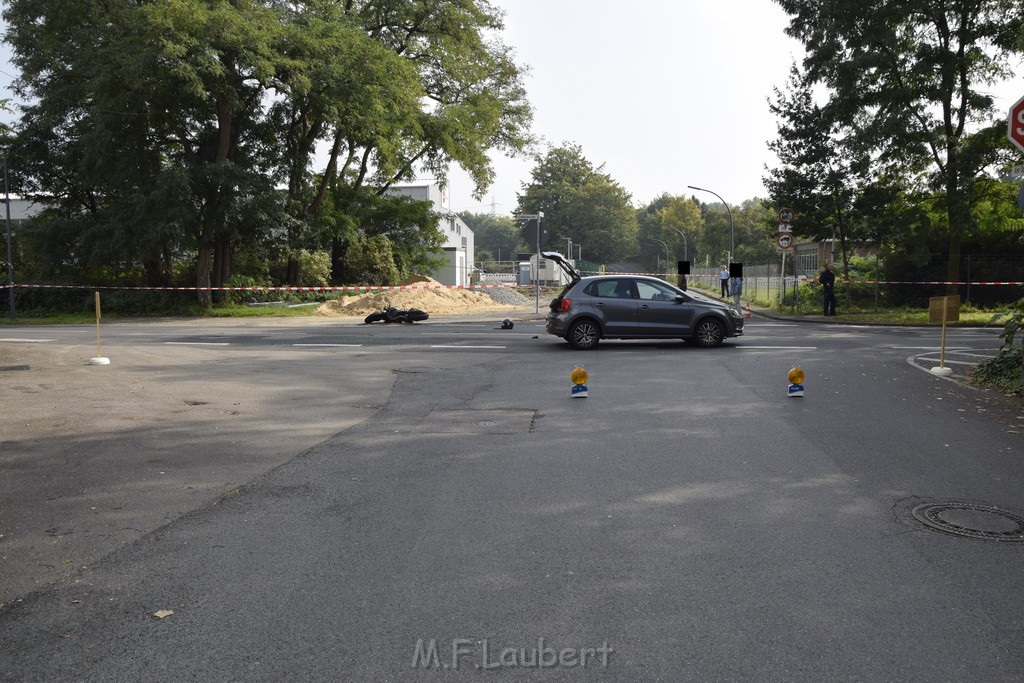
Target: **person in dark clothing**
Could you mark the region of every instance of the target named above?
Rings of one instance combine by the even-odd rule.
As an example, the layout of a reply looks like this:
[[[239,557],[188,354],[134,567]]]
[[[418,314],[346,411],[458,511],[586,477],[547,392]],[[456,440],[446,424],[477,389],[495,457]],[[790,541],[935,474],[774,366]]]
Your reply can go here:
[[[835,282],[835,278],[833,270],[834,267],[832,263],[828,263],[818,278],[819,283],[823,289],[823,316],[835,316],[836,301],[834,289]]]

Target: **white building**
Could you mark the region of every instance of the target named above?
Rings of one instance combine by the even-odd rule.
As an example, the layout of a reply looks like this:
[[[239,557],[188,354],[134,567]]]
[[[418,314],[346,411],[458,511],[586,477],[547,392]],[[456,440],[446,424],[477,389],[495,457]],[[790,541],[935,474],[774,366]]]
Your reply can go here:
[[[10,218],[12,229],[16,228],[22,225],[41,211],[42,207],[33,200],[26,199],[13,195],[9,196],[9,204]],[[7,201],[4,200],[0,215],[0,222],[6,222],[7,216]]]
[[[388,189],[387,194],[407,197],[419,201],[431,201],[435,211],[440,217],[439,228],[446,238],[442,248],[446,257],[446,265],[435,273],[423,273],[446,285],[461,286],[470,284],[470,277],[475,257],[474,233],[458,216],[445,206],[443,191],[435,185],[412,185],[408,186],[395,186]]]

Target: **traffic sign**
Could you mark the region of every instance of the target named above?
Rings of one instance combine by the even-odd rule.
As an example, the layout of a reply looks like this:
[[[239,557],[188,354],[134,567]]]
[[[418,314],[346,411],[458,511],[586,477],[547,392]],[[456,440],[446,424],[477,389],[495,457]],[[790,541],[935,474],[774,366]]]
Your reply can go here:
[[[792,209],[788,208],[782,208],[779,213],[779,219],[780,223],[788,225],[794,221],[795,215]]]
[[[784,223],[780,223],[778,227],[778,232],[783,233],[787,233],[792,232],[792,226],[788,224]]]
[[[1024,152],[1024,97],[1021,97],[1011,108],[1009,113],[1008,130],[1008,138],[1017,148]]]
[[[778,248],[783,251],[789,251],[792,247],[794,243],[794,238],[792,234],[787,232],[788,233],[781,233],[778,235],[776,240]]]

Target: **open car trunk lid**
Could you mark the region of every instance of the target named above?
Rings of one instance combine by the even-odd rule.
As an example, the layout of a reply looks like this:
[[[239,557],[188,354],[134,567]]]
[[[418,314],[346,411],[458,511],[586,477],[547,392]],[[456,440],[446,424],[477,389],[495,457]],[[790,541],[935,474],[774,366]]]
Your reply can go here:
[[[540,254],[543,258],[554,261],[570,278],[572,285],[580,280],[581,276],[577,270],[558,252],[553,252],[545,251]]]

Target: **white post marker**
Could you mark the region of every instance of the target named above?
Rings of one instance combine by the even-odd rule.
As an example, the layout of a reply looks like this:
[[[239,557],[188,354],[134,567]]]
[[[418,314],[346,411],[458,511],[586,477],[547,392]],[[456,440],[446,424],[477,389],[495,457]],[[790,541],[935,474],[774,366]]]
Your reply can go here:
[[[97,349],[97,356],[89,360],[89,365],[109,365],[110,362],[109,358],[103,357],[101,353],[100,336],[100,321],[101,317],[100,296],[98,290],[95,294],[96,331]]]
[[[956,295],[951,296],[929,298],[929,323],[941,322],[942,326],[940,352],[940,365],[930,369],[930,373],[942,376],[948,376],[953,374],[953,370],[945,365],[944,358],[946,343],[946,323],[959,321],[960,296]]]

